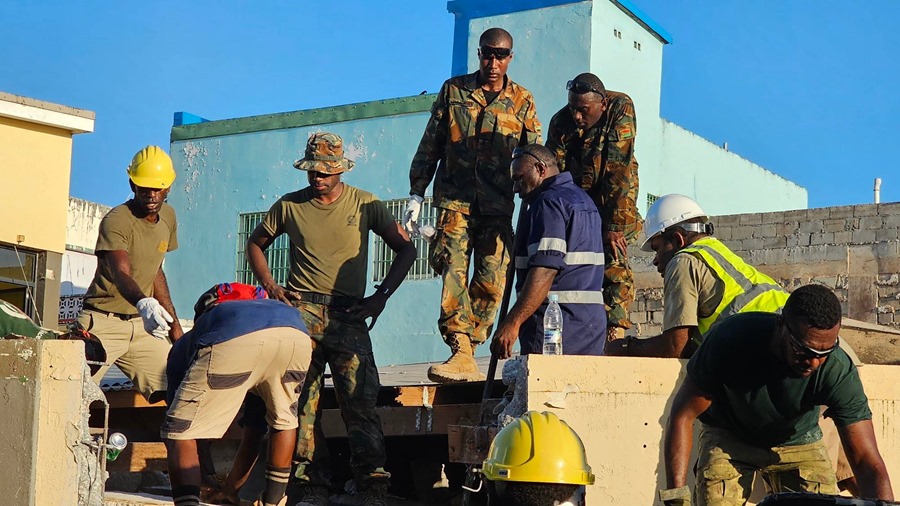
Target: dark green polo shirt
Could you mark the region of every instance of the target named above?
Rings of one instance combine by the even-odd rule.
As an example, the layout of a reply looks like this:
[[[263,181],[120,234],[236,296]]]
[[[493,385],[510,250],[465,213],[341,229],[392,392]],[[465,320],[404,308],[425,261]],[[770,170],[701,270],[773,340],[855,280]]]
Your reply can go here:
[[[735,315],[724,320],[709,333],[688,364],[688,375],[700,389],[712,397],[712,406],[699,417],[703,423],[728,430],[746,443],[761,447],[807,444],[821,439],[822,434],[818,424],[819,406],[827,406],[825,416],[832,418],[839,428],[862,420],[871,419],[872,415],[856,368],[843,350],[837,349],[809,378],[794,378],[789,375],[787,368],[772,352],[769,344],[777,322],[775,314],[750,312]]]

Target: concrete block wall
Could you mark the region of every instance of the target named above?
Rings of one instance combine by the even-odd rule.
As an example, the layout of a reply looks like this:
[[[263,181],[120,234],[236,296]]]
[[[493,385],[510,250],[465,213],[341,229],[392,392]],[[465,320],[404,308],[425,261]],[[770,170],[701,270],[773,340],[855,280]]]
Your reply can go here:
[[[720,216],[714,217],[715,235],[737,254],[790,290],[805,284],[818,283],[833,289],[842,302],[845,316],[862,321],[900,328],[900,203],[887,203]],[[663,303],[662,278],[652,263],[653,254],[639,251],[642,236],[630,250],[632,265],[635,273],[636,299],[631,309],[631,315],[639,336],[652,336],[661,333]]]

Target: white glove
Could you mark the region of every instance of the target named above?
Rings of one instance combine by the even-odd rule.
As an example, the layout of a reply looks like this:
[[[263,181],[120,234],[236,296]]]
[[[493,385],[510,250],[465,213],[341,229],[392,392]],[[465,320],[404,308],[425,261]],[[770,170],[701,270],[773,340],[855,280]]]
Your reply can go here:
[[[139,300],[136,306],[142,318],[145,331],[159,339],[165,339],[168,335],[170,328],[169,324],[174,321],[173,317],[167,312],[155,298],[148,297]]]
[[[419,227],[417,223],[421,209],[421,205],[424,200],[423,197],[416,195],[411,195],[405,213],[404,212],[403,226],[412,239],[419,236]]]

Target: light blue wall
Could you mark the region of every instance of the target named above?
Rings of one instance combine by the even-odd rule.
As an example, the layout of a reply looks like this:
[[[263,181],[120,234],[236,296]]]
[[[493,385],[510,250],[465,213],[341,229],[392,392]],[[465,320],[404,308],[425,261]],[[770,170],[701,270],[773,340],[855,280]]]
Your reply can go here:
[[[646,214],[646,196],[648,192],[659,196],[656,183],[661,175],[663,160],[659,148],[661,133],[659,128],[662,61],[664,45],[658,38],[637,23],[620,8],[608,0],[594,1],[594,13],[592,17],[592,34],[590,71],[599,76],[608,89],[625,92],[633,99],[637,120],[637,134],[635,152],[639,165],[640,189],[637,202],[641,213]],[[615,36],[615,30],[621,33],[621,38]],[[635,48],[636,42],[641,49]]]
[[[807,208],[807,193],[806,189],[771,172],[671,122],[659,119],[662,133],[660,148],[660,154],[667,168],[657,184],[668,193],[680,193],[692,196],[700,203],[705,212],[718,216],[743,213],[768,212]]]
[[[308,186],[305,173],[292,168],[293,161],[302,156],[306,141],[310,132],[331,131],[344,137],[347,156],[356,160],[356,167],[343,179],[348,183],[374,193],[384,200],[408,197],[409,187],[409,164],[428,117],[427,112],[363,120],[173,142],[170,151],[178,174],[168,200],[178,212],[180,249],[167,256],[166,270],[174,302],[180,317],[191,318],[193,305],[200,293],[216,283],[235,280],[238,219],[240,213],[266,211],[281,195]],[[372,334],[379,365],[428,361],[447,354],[447,348],[436,335],[440,282],[433,280],[407,280],[391,298]],[[366,291],[371,294],[373,282]]]

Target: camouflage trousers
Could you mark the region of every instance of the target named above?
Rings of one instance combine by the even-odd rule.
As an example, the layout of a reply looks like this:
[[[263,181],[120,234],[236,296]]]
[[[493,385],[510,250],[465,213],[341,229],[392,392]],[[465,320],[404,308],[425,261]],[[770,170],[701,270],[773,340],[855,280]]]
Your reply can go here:
[[[437,226],[437,235],[431,244],[430,261],[432,267],[442,278],[441,310],[438,325],[444,341],[450,344],[454,334],[467,334],[474,345],[487,340],[504,292],[512,235],[511,218],[503,216],[483,216],[479,214],[465,215],[456,211],[441,208]],[[472,258],[472,277],[469,281],[470,257]]]
[[[603,290],[604,301],[606,305],[608,326],[615,326],[629,329],[632,325],[629,316],[629,308],[635,298],[633,273],[627,255],[616,255],[614,249],[604,241],[604,254],[605,258]],[[631,245],[643,227],[639,219],[635,226],[627,227],[624,233],[627,244]]]
[[[697,481],[694,493],[694,504],[701,506],[726,506],[746,504],[750,496],[755,472],[760,472],[765,483],[767,493],[788,492],[814,492],[828,494],[838,494],[835,475],[822,440],[810,444],[764,448],[749,445],[741,441],[728,431],[702,424],[699,438],[698,461],[695,470]]]
[[[321,425],[321,408],[320,403],[326,364],[330,366],[336,398],[348,435],[351,452],[350,464],[357,484],[363,487],[375,481],[387,481],[391,475],[384,470],[386,456],[381,421],[375,410],[380,384],[369,335],[365,322],[349,316],[342,308],[331,308],[324,305],[301,302],[298,308],[313,340],[312,357],[299,401],[299,422],[295,461],[296,467],[294,475],[300,485],[329,485],[329,456],[325,438]]]

